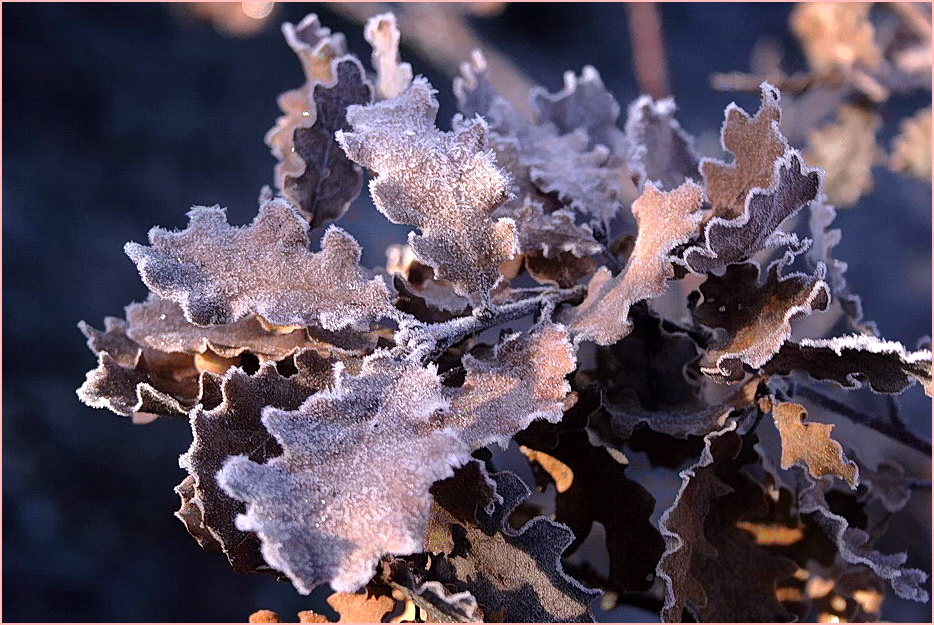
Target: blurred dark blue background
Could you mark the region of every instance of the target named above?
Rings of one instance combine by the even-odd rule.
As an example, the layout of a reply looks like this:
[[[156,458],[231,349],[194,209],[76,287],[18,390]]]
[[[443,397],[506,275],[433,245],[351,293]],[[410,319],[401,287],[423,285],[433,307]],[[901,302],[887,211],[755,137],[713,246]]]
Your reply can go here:
[[[181,17],[179,9],[157,4],[3,4],[3,621],[243,621],[254,609],[272,608],[288,619],[311,604],[288,585],[233,573],[221,555],[203,553],[172,514],[179,502],[172,489],[185,476],[176,459],[189,446],[190,434],[184,422],[160,420],[146,427],[78,403],[75,391],[95,362],[75,324],[82,319],[100,328],[105,315],[122,316],[125,304],[144,299],[147,291],[121,247],[128,241],[145,242],[149,227],[183,228],[190,205],[225,205],[232,224],[244,224],[254,217],[259,189],[272,181],[274,161],[262,139],[278,115],[277,95],[304,82],[299,63],[283,40],[277,24],[317,11],[325,25],[345,33],[352,49],[368,64],[370,53],[359,28],[318,5],[278,4],[273,19],[254,37],[235,38],[219,33],[207,22]],[[877,190],[837,219],[845,237],[836,255],[849,263],[848,281],[886,337],[913,345],[918,337],[930,333],[930,185],[898,179],[877,167]],[[789,71],[801,68],[801,53],[787,29],[788,4],[725,5],[689,3],[663,6],[662,14],[671,80],[682,125],[693,134],[720,128],[724,106],[732,100],[754,111],[758,98],[717,93],[708,86],[712,72],[748,69],[751,46],[765,34],[785,45]],[[616,4],[515,4],[496,17],[474,20],[481,35],[552,92],[562,86],[562,71],[593,64],[624,108],[637,95],[623,6]],[[363,198],[342,222],[364,245],[364,265],[382,265],[385,243],[404,240],[405,229],[389,226]],[[439,90],[443,126],[455,111],[449,80],[403,48],[403,56]],[[890,137],[898,118],[924,104],[929,94],[893,98],[882,111]],[[931,608],[897,602],[888,619],[928,621]],[[931,434],[924,412],[913,419],[922,434]],[[930,404],[916,397],[913,404],[926,412]],[[909,563],[930,570],[930,560]],[[918,496],[930,506],[930,492]]]

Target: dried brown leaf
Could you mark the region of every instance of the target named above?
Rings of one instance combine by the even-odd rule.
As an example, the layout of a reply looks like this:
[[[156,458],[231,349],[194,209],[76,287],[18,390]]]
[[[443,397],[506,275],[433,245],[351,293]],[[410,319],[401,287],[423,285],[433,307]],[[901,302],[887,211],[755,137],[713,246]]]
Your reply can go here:
[[[481,468],[481,483],[492,480],[498,500],[491,505],[481,489],[473,489],[481,498],[470,501],[476,512],[466,516],[456,513],[465,507],[465,494],[455,479],[437,484],[433,489],[436,500],[431,513],[435,527],[448,533],[455,549],[439,557],[440,564],[432,567],[434,578],[453,590],[470,592],[482,608],[486,620],[504,622],[571,622],[592,621],[589,604],[597,592],[586,588],[564,573],[560,560],[562,554],[574,538],[568,527],[543,517],[534,518],[517,531],[510,526],[509,517],[519,504],[529,496],[529,490],[517,476],[508,472],[495,473],[489,476]]]
[[[834,426],[815,422],[805,423],[807,413],[804,407],[799,404],[779,402],[773,405],[773,417],[780,434],[782,442],[781,468],[787,469],[796,462],[802,462],[812,476],[817,478],[827,475],[834,475],[845,480],[854,490],[859,482],[859,471],[856,463],[847,458],[840,444],[833,440],[830,435]]]
[[[618,213],[626,194],[626,182],[622,158],[601,143],[591,146],[591,141],[586,132],[580,129],[561,135],[553,134],[541,129],[533,140],[528,141],[522,156],[523,164],[527,166],[530,179],[540,192],[555,195],[563,206],[571,208],[584,215],[593,216],[598,223],[608,223]]]
[[[688,605],[705,607],[709,600],[718,600],[708,596],[702,584],[695,576],[692,565],[696,554],[715,556],[717,552],[705,536],[704,522],[714,498],[730,492],[729,487],[716,477],[712,464],[721,456],[732,458],[738,453],[741,444],[733,433],[736,423],[730,423],[724,429],[712,432],[705,437],[705,448],[699,461],[688,469],[681,472],[682,483],[674,504],[663,513],[659,523],[659,529],[667,545],[655,572],[664,580],[666,591],[661,617],[663,622],[680,622],[683,610]]]
[[[861,197],[873,189],[872,167],[880,153],[875,136],[881,126],[881,118],[873,110],[845,103],[838,108],[836,122],[812,130],[808,136],[808,148],[803,155],[808,165],[824,170],[823,189],[830,202],[840,205],[854,205]],[[930,145],[925,147],[930,154]]]
[[[648,590],[651,586],[656,565],[664,550],[664,541],[649,520],[654,508],[655,500],[647,490],[626,475],[626,466],[613,458],[605,447],[591,445],[584,430],[561,433],[558,445],[546,452],[529,449],[525,455],[546,469],[555,481],[556,491],[554,520],[570,528],[576,538],[564,554],[569,556],[580,547],[591,532],[595,522],[599,522],[605,529],[605,544],[609,560],[608,584],[616,591]]]
[[[673,98],[654,101],[648,96],[642,96],[630,105],[626,125],[626,137],[628,144],[627,162],[629,170],[637,179],[640,190],[645,182],[651,182],[660,190],[672,190],[687,180],[700,181],[699,161],[693,147],[693,138],[683,131],[674,116],[676,108]]]
[[[250,614],[248,622],[253,623],[279,623],[281,621],[277,613],[269,610],[260,610]]]
[[[899,135],[894,139],[889,160],[889,168],[897,172],[907,173],[922,180],[931,181],[932,161],[932,109],[929,107],[918,111],[912,116],[902,120]]]
[[[320,325],[329,330],[346,328],[368,329],[370,322],[392,314],[388,288],[379,278],[371,278],[358,264],[361,251],[356,241],[341,229],[331,226],[324,234],[321,253],[309,252],[308,225],[285,199],[277,198],[264,203],[252,224],[238,229],[227,224],[224,211],[218,207],[195,207],[189,213],[190,221],[187,230],[173,233],[155,227],[149,234],[151,248],[129,242],[124,249],[137,265],[143,280],[152,291],[181,305],[187,320],[198,325],[233,323],[251,314],[257,314],[277,325]]]
[[[797,242],[796,237],[778,230],[781,223],[819,195],[821,183],[820,173],[805,166],[797,152],[789,148],[779,128],[781,113],[779,105],[780,93],[773,85],[762,82],[762,103],[756,115],[751,117],[733,103],[728,106],[721,136],[722,145],[734,155],[734,162],[729,164],[711,159],[701,159],[700,169],[704,179],[706,195],[712,207],[698,241],[683,252],[684,261],[693,272],[708,272],[729,263],[745,260],[762,248]]]
[[[364,38],[373,48],[372,63],[377,73],[377,79],[375,85],[378,99],[390,99],[399,95],[411,84],[413,76],[411,65],[407,63],[401,63],[399,57],[399,48],[400,34],[396,21],[395,15],[390,12],[370,17],[364,28]]]
[[[490,292],[500,280],[499,265],[519,252],[515,223],[509,219],[493,219],[492,212],[507,199],[507,178],[496,166],[491,154],[486,150],[486,124],[478,118],[449,133],[442,132],[433,125],[439,106],[426,79],[416,78],[408,89],[397,97],[366,107],[351,107],[347,117],[355,131],[337,133],[338,140],[350,158],[374,171],[378,176],[369,185],[376,207],[393,222],[417,226],[423,234],[409,233],[409,244],[419,259],[434,269],[436,278],[450,280],[458,294],[470,298],[475,305],[490,307]]]
[[[771,374],[786,375],[794,371],[803,371],[815,379],[833,381],[845,388],[857,388],[867,383],[876,393],[899,393],[914,382],[919,382],[930,397],[932,393],[931,354],[929,350],[908,351],[902,344],[877,338],[872,336],[855,334],[829,339],[803,339],[799,344],[788,342],[784,343],[781,348],[763,367],[765,372]]]
[[[792,620],[792,616],[780,602],[776,590],[779,583],[790,578],[799,567],[787,558],[773,554],[759,546],[736,524],[748,519],[760,519],[767,511],[767,504],[771,501],[762,487],[739,468],[751,460],[746,440],[735,432],[735,423],[730,423],[725,429],[705,436],[705,448],[699,461],[681,474],[683,481],[674,505],[665,512],[660,523],[668,546],[657,571],[666,581],[666,597],[661,619],[678,622],[687,607],[698,622],[775,622]]]
[[[624,271],[614,278],[606,268],[599,269],[589,281],[587,298],[570,314],[570,329],[576,341],[591,340],[601,345],[609,345],[624,337],[632,329],[628,317],[630,308],[635,302],[660,295],[666,288],[666,282],[675,275],[670,253],[675,247],[686,242],[696,230],[701,218],[702,188],[691,182],[687,182],[671,192],[658,191],[653,184],[647,183],[641,196],[633,205],[632,209],[640,227],[634,250]]]
[[[293,150],[305,165],[298,171],[284,174],[277,182],[282,193],[295,203],[314,229],[327,221],[339,219],[362,190],[363,177],[362,168],[348,158],[335,139],[336,131],[350,129],[345,115],[349,106],[367,104],[372,100],[372,88],[364,77],[364,71],[359,61],[353,56],[342,56],[333,61],[332,80],[328,82],[317,82],[310,86],[311,100],[316,111],[314,123],[294,128],[292,140]]]
[[[784,157],[775,162],[776,173],[773,186],[767,190],[753,189],[746,197],[746,204],[743,214],[733,219],[726,219],[716,216],[709,219],[704,227],[698,244],[688,247],[683,253],[684,262],[693,272],[710,272],[726,264],[743,261],[761,249],[786,244],[799,245],[795,234],[787,234],[779,229],[780,223],[819,196],[821,180],[819,172],[806,167],[796,152],[789,150]]]
[[[131,416],[137,413],[149,413],[159,415],[184,416],[197,403],[212,404],[216,398],[217,376],[209,372],[199,373],[191,354],[167,353],[140,346],[126,335],[127,325],[123,319],[109,317],[105,319],[106,329],[103,333],[83,322],[78,325],[88,339],[88,346],[98,355],[98,367],[87,373],[85,382],[77,391],[79,398],[87,405],[97,408],[107,408],[119,415]]]
[[[781,269],[794,258],[789,251],[783,259],[773,262],[767,270],[764,282],[758,285],[759,267],[754,263],[728,265],[723,276],[710,275],[700,288],[702,300],[693,313],[697,321],[711,328],[724,328],[726,336],[710,347],[701,362],[701,370],[718,380],[737,381],[743,377],[743,363],[757,370],[776,354],[791,334],[791,321],[794,317],[825,309],[829,304],[829,287],[823,280],[822,265],[812,277],[802,273],[781,274]]]
[[[510,214],[517,224],[520,251],[525,252],[541,251],[544,257],[553,258],[565,252],[579,258],[591,256],[600,252],[604,247],[594,239],[592,227],[588,224],[576,225],[574,213],[564,209],[546,213],[542,204],[526,198],[520,207]]]
[[[231,369],[223,377],[221,388],[224,401],[212,410],[194,409],[190,417],[193,439],[190,449],[180,457],[179,465],[191,474],[176,490],[182,499],[182,508],[176,515],[184,522],[189,531],[204,546],[199,536],[208,533],[225,553],[235,571],[243,573],[269,569],[259,552],[259,541],[255,535],[235,528],[235,517],[246,510],[244,504],[228,496],[218,485],[215,476],[229,456],[243,455],[255,462],[264,462],[281,454],[282,449],[259,421],[263,408],[270,406],[285,410],[294,410],[311,394],[330,385],[332,378],[332,364],[310,349],[296,355],[297,374],[289,377],[281,376],[273,363],[264,364],[255,375],[248,375],[238,368]],[[189,522],[191,515],[185,511],[192,505],[200,511],[198,523]]]

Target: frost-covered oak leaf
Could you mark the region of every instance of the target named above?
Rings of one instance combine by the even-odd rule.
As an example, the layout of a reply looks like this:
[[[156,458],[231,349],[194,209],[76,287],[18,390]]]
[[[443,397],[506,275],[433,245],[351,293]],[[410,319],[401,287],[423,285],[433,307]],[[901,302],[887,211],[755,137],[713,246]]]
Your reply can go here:
[[[215,476],[229,456],[244,456],[255,462],[264,462],[281,454],[282,448],[263,426],[260,419],[263,408],[269,406],[284,410],[294,410],[311,394],[324,388],[332,382],[332,364],[310,349],[295,355],[296,374],[288,377],[279,374],[274,363],[265,363],[256,374],[248,375],[240,368],[232,368],[224,375],[221,385],[223,402],[211,410],[196,408],[190,416],[193,440],[189,450],[180,457],[179,464],[191,474],[176,490],[183,499],[182,509],[176,514],[196,538],[205,533],[209,534],[227,556],[234,570],[243,573],[269,568],[261,557],[257,536],[240,530],[235,527],[235,517],[246,510],[243,503],[228,496],[218,485]],[[186,520],[186,512],[192,505],[199,510],[196,524]]]
[[[333,61],[333,80],[326,83],[316,83],[310,88],[312,95],[311,101],[317,111],[313,125],[294,128],[293,138],[294,151],[304,163],[304,168],[299,172],[284,175],[279,186],[283,193],[296,204],[314,229],[327,221],[340,218],[362,189],[363,173],[361,167],[346,157],[335,138],[335,131],[349,129],[346,117],[347,108],[352,105],[368,104],[372,99],[372,87],[366,82],[361,64],[354,56],[342,56]]]
[[[137,265],[144,282],[154,293],[180,304],[188,321],[198,325],[233,323],[251,314],[258,314],[275,325],[319,325],[331,331],[344,328],[367,329],[370,323],[392,313],[388,288],[380,278],[372,278],[358,265],[361,249],[349,234],[334,226],[329,227],[323,236],[320,253],[309,252],[309,227],[287,200],[276,198],[263,203],[253,223],[245,227],[228,226],[224,210],[217,207],[195,207],[189,212],[190,222],[187,229],[177,233],[155,228],[149,232],[151,247],[129,242],[124,250]]]
[[[458,294],[471,298],[474,305],[490,307],[490,292],[500,279],[499,265],[519,253],[515,222],[507,218],[494,219],[491,215],[507,198],[508,178],[497,166],[486,145],[486,124],[478,118],[449,133],[438,130],[433,124],[439,107],[428,82],[419,76],[400,96],[365,107],[351,107],[347,114],[354,132],[338,132],[338,140],[350,158],[376,173],[369,186],[375,205],[393,223],[414,225],[422,234],[409,233],[409,244],[419,259],[434,269],[436,278],[449,280]]]
[[[704,226],[700,243],[687,248],[683,254],[683,258],[690,269],[696,272],[708,272],[725,264],[743,261],[761,249],[789,243],[797,243],[796,235],[784,233],[778,229],[781,223],[817,197],[820,191],[820,173],[806,167],[797,153],[789,150],[786,156],[776,161],[774,185],[766,190],[754,189],[748,194],[744,212],[738,217],[729,220],[714,215]]]
[[[438,414],[449,406],[435,369],[393,359],[382,350],[365,359],[359,376],[340,372],[333,387],[310,396],[295,412],[269,407],[263,410],[262,423],[283,449],[283,455],[261,465],[242,455],[229,458],[216,479],[229,496],[247,503],[246,513],[237,518],[237,529],[257,533],[262,543],[262,554],[269,565],[286,574],[301,593],[308,594],[315,587],[328,581],[336,591],[354,592],[373,576],[378,558],[384,554],[408,554],[421,551],[431,498],[428,491],[435,481],[451,476],[453,469],[469,459],[469,448],[450,430],[437,427]]]
[[[630,105],[625,129],[628,149],[627,162],[631,174],[637,178],[640,190],[646,181],[651,182],[661,190],[672,190],[688,179],[699,181],[698,158],[694,151],[692,138],[682,129],[674,116],[677,109],[672,98],[655,101],[644,95]]]
[[[701,218],[702,188],[692,182],[686,182],[673,191],[667,192],[660,191],[651,183],[646,184],[642,195],[633,204],[632,209],[640,228],[627,267],[614,278],[606,268],[599,269],[589,281],[587,298],[571,313],[570,330],[576,341],[590,340],[602,345],[610,345],[623,337],[632,329],[628,317],[630,307],[636,302],[661,295],[666,289],[666,282],[675,275],[670,252],[677,246],[686,242],[696,230]]]
[[[737,381],[743,377],[743,363],[755,369],[761,367],[776,354],[791,334],[791,320],[795,317],[826,309],[830,300],[829,287],[822,279],[824,275],[822,264],[812,276],[797,272],[782,275],[781,270],[792,258],[790,251],[783,259],[773,262],[769,267],[763,284],[758,284],[759,268],[755,263],[730,264],[722,276],[711,274],[700,287],[702,300],[693,313],[697,321],[711,328],[723,328],[727,335],[708,349],[701,363],[701,370],[718,380]]]
[[[727,219],[733,219],[742,215],[745,209],[747,197],[753,189],[767,190],[773,186],[774,164],[783,157],[788,147],[787,142],[780,130],[781,109],[779,105],[780,94],[777,88],[763,82],[760,110],[752,118],[734,103],[728,105],[721,133],[722,147],[734,155],[734,163],[729,163],[707,158],[701,160],[700,168],[705,184],[707,197],[713,206],[717,216]]]
[[[533,88],[530,94],[530,102],[538,115],[540,123],[553,123],[561,135],[580,130],[585,131],[591,142],[590,148],[595,144],[601,144],[612,150],[616,149],[621,143],[623,134],[615,125],[620,112],[620,107],[615,98],[605,87],[597,70],[591,66],[585,66],[579,76],[570,71],[564,73],[564,86],[561,91],[551,94],[540,87]]]
[[[764,365],[764,372],[771,374],[786,375],[794,371],[802,371],[819,380],[831,380],[845,388],[853,388],[868,384],[872,390],[878,393],[899,393],[916,380],[921,384],[928,395],[932,395],[932,353],[928,350],[908,351],[902,344],[866,335],[859,334],[828,339],[803,339],[799,344],[788,342]]]
[[[782,449],[781,468],[787,469],[796,462],[802,462],[807,468],[811,475],[818,478],[827,475],[834,475],[843,479],[854,489],[859,481],[859,472],[856,463],[847,458],[840,444],[831,438],[831,432],[834,426],[815,422],[805,423],[807,413],[804,407],[799,404],[778,401],[773,407],[773,415],[776,426],[781,436]]]
[[[575,224],[575,216],[571,211],[564,209],[546,213],[541,203],[527,198],[513,215],[517,223],[520,249],[524,252],[540,250],[546,258],[551,258],[567,251],[579,259],[599,253],[603,248],[594,238],[592,229],[588,223],[580,226]]]
[[[514,214],[521,210],[522,204],[530,201],[542,204],[546,213],[573,207],[587,220],[604,225],[616,216],[621,203],[630,203],[634,195],[624,164],[623,134],[614,126],[619,108],[600,80],[596,70],[587,67],[579,78],[570,72],[565,75],[565,90],[551,95],[541,89],[533,90],[533,105],[539,112],[538,124],[529,122],[493,89],[486,75],[486,66],[482,56],[476,53],[471,64],[464,64],[454,86],[461,112],[470,118],[480,114],[489,124],[488,138],[498,165],[510,173],[512,198],[498,210],[497,216],[515,218],[521,231],[522,225]]]
[[[473,449],[496,442],[505,447],[511,437],[539,418],[555,424],[562,419],[564,409],[564,401],[571,389],[565,377],[576,369],[576,357],[566,329],[561,324],[549,324],[529,334],[514,334],[500,341],[494,348],[490,358],[481,359],[468,354],[462,358],[466,376],[462,386],[449,392],[450,398],[450,416],[445,417],[444,424],[463,431],[462,437]]]
[[[277,101],[283,115],[278,118],[275,126],[266,133],[265,141],[278,161],[275,170],[276,186],[282,190],[286,176],[300,176],[305,168],[305,164],[294,148],[293,137],[296,128],[312,126],[315,122],[317,110],[311,98],[311,91],[317,82],[332,82],[331,61],[347,53],[346,41],[342,33],[331,33],[330,29],[321,26],[316,14],[308,14],[297,26],[287,22],[282,25],[282,32],[288,44],[300,59],[307,82],[302,87],[282,93]]]
[[[395,15],[390,12],[370,17],[364,28],[364,38],[373,47],[372,64],[376,70],[377,76],[375,86],[378,99],[389,99],[395,97],[401,93],[411,84],[413,77],[411,64],[400,62],[399,53],[400,32],[397,25]]]
[[[781,223],[817,197],[821,189],[821,175],[819,171],[808,168],[796,151],[789,148],[779,129],[780,111],[778,90],[767,83],[762,83],[762,105],[754,118],[732,104],[727,108],[721,143],[734,155],[734,162],[729,164],[713,159],[702,159],[699,167],[705,183],[705,193],[713,209],[707,218],[698,243],[687,248],[682,254],[686,264],[693,272],[708,272],[729,263],[745,260],[762,248],[797,242],[796,237],[778,230]]]
[[[555,194],[564,206],[572,208],[582,214],[595,216],[599,222],[607,223],[615,216],[626,193],[622,159],[602,144],[592,145],[585,130],[578,129],[566,134],[560,135],[539,131],[537,137],[530,136],[522,161],[528,166],[530,179],[540,192],[547,194]]]
[[[191,354],[167,353],[141,346],[127,336],[127,323],[120,318],[108,317],[105,321],[105,332],[100,331],[81,321],[79,327],[88,339],[88,346],[98,357],[98,367],[88,372],[84,383],[77,391],[79,398],[87,405],[97,408],[106,408],[122,416],[131,416],[139,412],[160,415],[184,416],[197,402],[212,403],[215,394],[217,376],[209,372],[198,372]]]
[[[177,352],[193,354],[213,353],[224,358],[233,358],[246,351],[256,355],[261,360],[281,360],[303,349],[324,344],[310,338],[304,329],[287,329],[283,331],[268,330],[254,314],[231,324],[199,326],[187,321],[179,304],[151,293],[145,302],[131,304],[126,307],[127,335],[142,346],[165,352]]]

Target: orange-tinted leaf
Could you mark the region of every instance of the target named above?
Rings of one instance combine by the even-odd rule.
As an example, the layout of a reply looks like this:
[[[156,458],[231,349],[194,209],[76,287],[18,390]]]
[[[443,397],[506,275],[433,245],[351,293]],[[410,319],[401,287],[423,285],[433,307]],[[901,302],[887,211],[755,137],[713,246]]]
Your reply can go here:
[[[833,440],[830,435],[834,426],[815,422],[805,423],[807,413],[804,407],[795,403],[777,402],[773,408],[773,417],[780,434],[782,442],[781,468],[787,469],[796,462],[803,462],[812,476],[835,475],[845,480],[853,489],[859,482],[859,472],[856,463],[847,458],[840,444]]]

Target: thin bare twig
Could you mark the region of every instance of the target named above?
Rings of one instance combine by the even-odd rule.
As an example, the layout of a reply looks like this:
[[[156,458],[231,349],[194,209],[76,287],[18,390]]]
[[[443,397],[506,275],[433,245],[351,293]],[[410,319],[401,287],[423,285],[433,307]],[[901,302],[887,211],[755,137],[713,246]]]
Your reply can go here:
[[[398,354],[425,361],[436,359],[448,349],[464,338],[501,324],[517,320],[536,313],[543,308],[551,312],[558,304],[582,299],[586,290],[582,285],[570,289],[550,290],[538,295],[507,304],[491,311],[489,315],[481,316],[475,315],[460,317],[443,322],[431,324],[407,323],[396,332],[396,340],[399,346],[395,348]]]
[[[921,452],[929,456],[932,454],[932,446],[930,442],[920,438],[904,427],[899,427],[889,422],[861,412],[848,405],[831,398],[816,390],[802,385],[795,385],[793,394],[804,397],[857,423],[878,431],[892,439]]]
[[[635,2],[625,4],[627,13],[632,53],[633,68],[640,91],[656,100],[671,96],[660,14],[657,3],[651,2]]]

